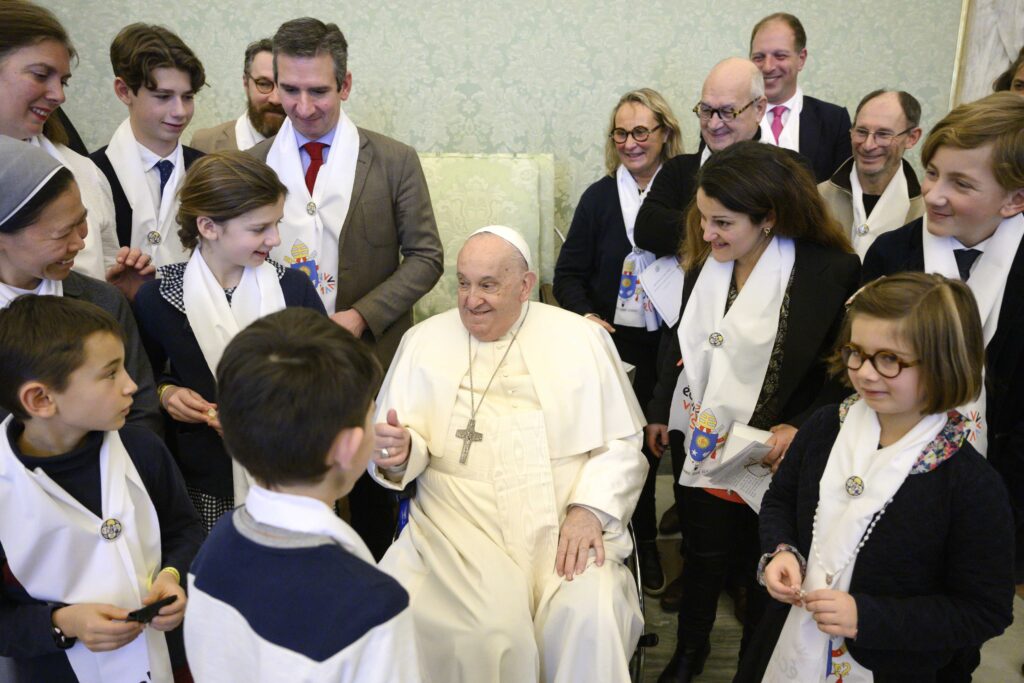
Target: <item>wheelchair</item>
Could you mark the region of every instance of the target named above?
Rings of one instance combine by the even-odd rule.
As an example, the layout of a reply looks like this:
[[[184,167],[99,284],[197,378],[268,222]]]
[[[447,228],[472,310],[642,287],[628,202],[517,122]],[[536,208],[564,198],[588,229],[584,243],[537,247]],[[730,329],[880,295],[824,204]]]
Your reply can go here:
[[[645,632],[641,636],[629,663],[630,683],[642,683],[644,679],[646,656],[645,649],[658,645],[659,639],[658,633],[653,632]],[[631,522],[628,529],[633,548],[632,552],[625,562],[634,579],[641,612],[646,618],[645,599],[640,571],[636,537]],[[415,495],[416,485],[413,481],[405,490],[397,493],[398,503],[398,517],[394,539],[395,541],[408,522],[409,516],[410,501]]]

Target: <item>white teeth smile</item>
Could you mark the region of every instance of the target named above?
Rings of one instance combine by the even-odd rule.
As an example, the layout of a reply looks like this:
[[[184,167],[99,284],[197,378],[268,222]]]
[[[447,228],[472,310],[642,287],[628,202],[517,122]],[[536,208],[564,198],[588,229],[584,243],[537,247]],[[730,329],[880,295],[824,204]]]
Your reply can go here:
[[[46,110],[33,107],[29,107],[31,111],[38,116],[45,118],[49,116],[50,112]]]

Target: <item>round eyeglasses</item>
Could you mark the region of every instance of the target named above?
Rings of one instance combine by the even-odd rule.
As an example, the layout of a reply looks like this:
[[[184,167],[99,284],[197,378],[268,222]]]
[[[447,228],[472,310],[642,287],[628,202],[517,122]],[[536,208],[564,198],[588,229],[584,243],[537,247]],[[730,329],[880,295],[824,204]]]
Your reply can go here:
[[[639,143],[645,142],[653,132],[663,127],[660,124],[651,129],[641,126],[636,127],[631,130],[627,130],[622,128],[614,128],[608,136],[617,144],[624,144],[631,135],[635,141]]]
[[[257,78],[253,79],[250,77],[257,91],[262,94],[269,94],[274,90],[275,86],[274,81],[264,78]]]
[[[873,354],[866,354],[854,344],[846,344],[839,350],[844,363],[849,370],[859,370],[865,362],[870,362],[878,374],[887,379],[892,379],[898,376],[904,368],[919,365],[920,361],[904,361],[891,351],[881,350]]]
[[[702,121],[710,121],[716,113],[722,121],[730,121],[735,119],[755,103],[758,99],[753,99],[746,105],[739,109],[734,109],[730,106],[718,108],[713,108],[702,103],[695,105],[692,111]]]

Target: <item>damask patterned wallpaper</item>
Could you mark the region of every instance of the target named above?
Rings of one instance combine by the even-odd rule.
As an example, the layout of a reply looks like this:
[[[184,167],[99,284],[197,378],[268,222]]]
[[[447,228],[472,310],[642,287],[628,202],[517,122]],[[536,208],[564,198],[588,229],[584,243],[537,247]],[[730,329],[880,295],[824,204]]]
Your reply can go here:
[[[799,16],[807,29],[809,58],[800,80],[805,93],[854,108],[861,95],[879,86],[903,87],[922,100],[926,128],[946,113],[961,3],[956,0],[877,0],[860,4],[833,0],[795,0],[783,6],[751,1],[660,0],[640,3],[570,0],[521,0],[517,2],[472,2],[465,0],[390,0],[383,2],[340,0],[287,0],[280,2],[213,0],[43,0],[64,21],[81,54],[65,106],[92,149],[104,145],[126,112],[113,95],[107,49],[118,28],[132,21],[160,23],[179,33],[205,62],[209,86],[199,95],[192,130],[239,116],[245,104],[240,82],[243,47],[257,37],[270,36],[284,20],[307,14],[339,24],[349,41],[354,88],[345,109],[355,122],[431,152],[547,152],[555,155],[556,226],[566,229],[581,192],[602,174],[603,142],[611,107],[626,90],[646,85],[664,93],[684,126],[686,150],[694,151],[698,137],[697,119],[690,113],[708,69],[723,57],[746,54],[750,28],[762,15],[783,9]]]

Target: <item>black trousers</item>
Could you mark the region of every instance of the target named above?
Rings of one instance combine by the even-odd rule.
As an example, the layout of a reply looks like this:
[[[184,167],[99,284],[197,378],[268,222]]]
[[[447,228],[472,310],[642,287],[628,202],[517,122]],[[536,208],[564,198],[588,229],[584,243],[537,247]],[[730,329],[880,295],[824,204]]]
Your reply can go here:
[[[756,569],[760,554],[757,514],[746,504],[725,501],[698,488],[682,487],[686,513],[682,518],[683,533],[686,539],[682,577],[683,591],[677,630],[679,646],[696,650],[710,637],[716,616],[718,600],[731,571],[741,578],[741,585],[747,589],[747,608],[741,644],[741,654],[749,643],[764,611],[768,597],[767,592],[756,581]]]

